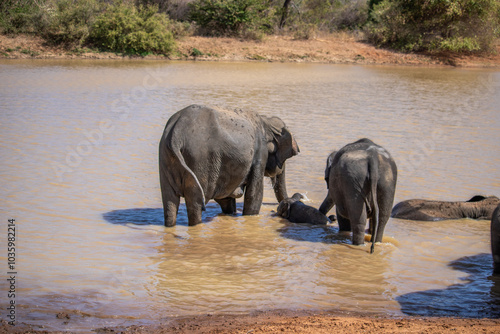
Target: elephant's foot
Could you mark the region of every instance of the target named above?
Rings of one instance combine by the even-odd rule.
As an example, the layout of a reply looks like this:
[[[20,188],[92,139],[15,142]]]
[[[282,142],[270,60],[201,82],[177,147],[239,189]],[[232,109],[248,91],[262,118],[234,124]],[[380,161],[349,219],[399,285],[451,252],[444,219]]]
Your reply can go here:
[[[202,223],[202,212],[204,208],[205,207],[203,202],[200,202],[194,201],[190,198],[186,197],[185,200],[186,200],[186,204],[188,217],[188,226],[194,226],[199,224]]]
[[[178,208],[178,204],[176,202],[172,202],[166,201],[164,205],[164,225],[167,227],[172,227],[176,225],[177,212]]]
[[[169,217],[165,217],[164,219],[164,223],[165,227],[172,227],[176,225],[176,221],[174,219],[173,221],[169,219],[167,218]]]
[[[201,211],[198,213],[191,213],[193,214],[188,213],[188,226],[194,226],[202,223],[202,218]]]

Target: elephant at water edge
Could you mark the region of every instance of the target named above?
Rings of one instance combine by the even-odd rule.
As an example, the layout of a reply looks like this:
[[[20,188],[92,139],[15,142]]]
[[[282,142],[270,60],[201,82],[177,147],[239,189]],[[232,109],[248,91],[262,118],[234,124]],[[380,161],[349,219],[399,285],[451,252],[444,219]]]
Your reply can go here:
[[[191,105],[172,115],[167,123],[159,145],[159,167],[165,226],[175,226],[181,196],[185,198],[188,216],[188,222],[190,226],[201,223],[205,204],[211,199],[215,199],[224,213],[232,214],[236,212],[236,199],[244,195],[243,215],[254,215],[259,213],[263,197],[264,176],[270,176],[278,202],[288,197],[286,188],[285,171],[285,161],[298,154],[299,148],[292,134],[280,118],[263,116],[255,112],[240,110],[227,110],[199,105]]]
[[[367,219],[370,219],[369,229],[372,236],[370,253],[374,253],[374,243],[382,241],[384,230],[389,219],[394,199],[397,180],[397,165],[387,150],[368,139],[364,138],[352,143],[348,144],[336,152],[331,153],[327,160],[327,165],[325,171],[325,180],[327,184],[328,193],[318,211],[326,215],[335,204],[339,231],[352,231],[352,244],[357,245],[364,244],[364,238]]]

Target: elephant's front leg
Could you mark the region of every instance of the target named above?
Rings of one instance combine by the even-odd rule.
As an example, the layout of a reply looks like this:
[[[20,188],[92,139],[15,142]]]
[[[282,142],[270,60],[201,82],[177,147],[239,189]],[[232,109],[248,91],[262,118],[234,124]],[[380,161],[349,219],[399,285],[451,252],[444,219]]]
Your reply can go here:
[[[331,196],[330,192],[329,192],[321,205],[319,209],[320,212],[325,215],[330,211],[335,204],[335,203],[332,196]]]
[[[263,197],[263,184],[264,172],[254,172],[254,173],[250,177],[245,190],[244,200],[243,215],[255,215],[259,214],[262,203]]]
[[[232,215],[236,214],[236,202],[235,198],[229,197],[221,199],[215,199],[215,201],[219,204],[221,208],[223,213],[226,214]]]

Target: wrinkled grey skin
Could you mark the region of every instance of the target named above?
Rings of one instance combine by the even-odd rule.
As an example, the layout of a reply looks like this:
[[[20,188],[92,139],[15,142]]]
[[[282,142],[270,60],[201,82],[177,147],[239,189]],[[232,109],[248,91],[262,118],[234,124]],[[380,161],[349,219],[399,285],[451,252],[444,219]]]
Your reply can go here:
[[[494,265],[494,274],[500,274],[500,206],[499,204],[492,214],[491,227],[491,247]]]
[[[331,222],[328,218],[317,209],[311,206],[307,205],[300,201],[305,197],[299,193],[295,193],[291,198],[287,198],[281,201],[278,206],[277,211],[278,215],[289,220],[291,222],[296,223],[300,223],[318,225],[325,225]]]
[[[467,201],[457,201],[453,202],[416,199],[412,199],[401,202],[394,206],[391,215],[394,218],[425,221],[436,221],[448,219],[457,219],[466,218],[491,220],[493,211],[500,203],[500,199],[495,196],[486,197],[478,195]]]
[[[181,196],[185,198],[188,216],[189,226],[201,223],[202,211],[209,199],[215,199],[225,213],[233,215],[236,211],[236,199],[244,195],[243,215],[259,214],[263,196],[263,179],[265,175],[271,178],[277,200],[280,201],[287,197],[285,178],[285,161],[299,152],[298,145],[282,120],[276,117],[261,116],[254,112],[239,110],[234,111],[211,108],[199,105],[191,105],[172,115],[167,123],[159,145],[159,167],[165,226],[175,226]]]
[[[328,158],[325,173],[325,178],[328,189],[328,193],[319,210],[326,215],[331,208],[336,204],[336,213],[340,231],[352,231],[352,244],[357,245],[364,244],[364,236],[367,219],[370,219],[370,232],[372,236],[372,244],[370,252],[373,253],[375,242],[381,242],[386,224],[390,216],[393,203],[397,179],[397,167],[390,154],[385,149],[365,138],[345,146],[337,152],[333,152]]]

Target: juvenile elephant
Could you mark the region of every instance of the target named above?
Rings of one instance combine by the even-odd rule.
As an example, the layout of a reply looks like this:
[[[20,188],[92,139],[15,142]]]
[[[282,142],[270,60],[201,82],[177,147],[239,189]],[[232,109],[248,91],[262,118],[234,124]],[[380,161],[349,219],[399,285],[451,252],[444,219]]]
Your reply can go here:
[[[500,203],[500,199],[495,196],[486,197],[478,195],[467,201],[457,201],[453,202],[416,199],[412,199],[400,202],[392,210],[391,217],[396,218],[403,219],[427,221],[435,221],[449,219],[456,219],[467,218],[491,220],[493,211]]]
[[[172,115],[167,123],[159,145],[159,167],[165,226],[174,226],[181,196],[185,198],[188,216],[189,226],[201,223],[201,216],[207,202],[214,198],[224,213],[232,214],[236,212],[236,199],[244,195],[243,215],[251,215],[259,213],[263,197],[263,178],[268,175],[271,179],[277,200],[280,201],[287,197],[285,178],[285,160],[299,153],[299,148],[295,140],[283,121],[277,117],[266,117],[250,111],[236,110],[232,111],[198,105],[191,105]]]
[[[328,158],[325,173],[325,179],[328,189],[328,193],[319,210],[325,215],[336,204],[337,220],[341,231],[352,231],[352,244],[357,245],[363,244],[367,218],[370,219],[370,230],[372,243],[370,252],[373,253],[375,242],[381,242],[386,224],[390,216],[393,203],[397,179],[397,168],[395,163],[388,151],[368,139],[364,138],[345,146],[337,152],[333,152]]]
[[[278,215],[289,220],[294,223],[301,223],[317,225],[326,225],[331,221],[317,209],[311,206],[306,205],[300,200],[305,197],[299,193],[295,193],[291,198],[287,198],[281,201],[278,206],[277,211]]]
[[[500,274],[500,206],[499,204],[492,214],[491,227],[491,247],[494,264],[494,274]]]

